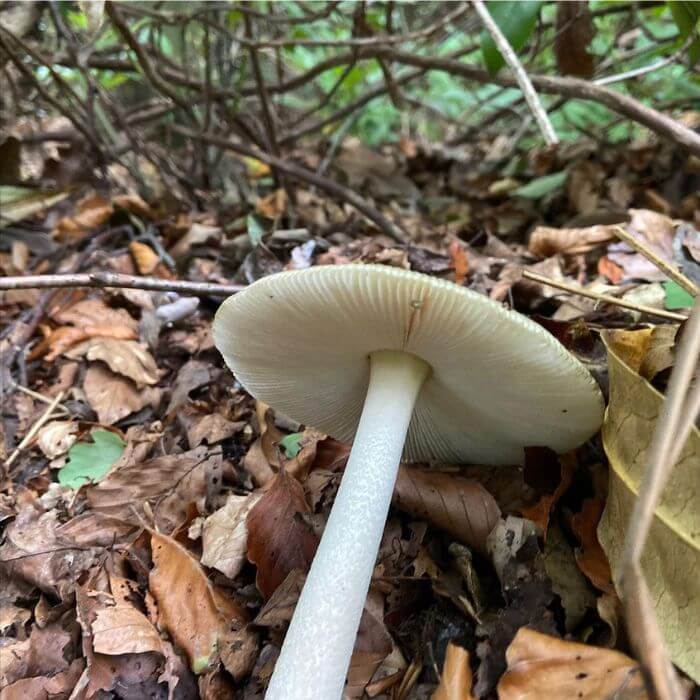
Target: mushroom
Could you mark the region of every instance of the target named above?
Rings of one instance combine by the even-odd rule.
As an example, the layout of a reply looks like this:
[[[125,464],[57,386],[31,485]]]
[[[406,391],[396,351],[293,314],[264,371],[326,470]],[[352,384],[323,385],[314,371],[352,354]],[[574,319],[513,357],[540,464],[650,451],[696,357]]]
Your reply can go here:
[[[238,380],[249,393],[300,423],[312,426],[342,441],[355,441],[334,504],[287,633],[266,696],[267,700],[317,699],[340,699],[387,515],[400,460],[522,464],[525,446],[546,446],[561,452],[578,446],[599,428],[604,405],[598,386],[584,366],[541,326],[481,295],[447,281],[387,266],[351,264],[284,272],[264,278],[222,303],[213,326],[214,342]]]

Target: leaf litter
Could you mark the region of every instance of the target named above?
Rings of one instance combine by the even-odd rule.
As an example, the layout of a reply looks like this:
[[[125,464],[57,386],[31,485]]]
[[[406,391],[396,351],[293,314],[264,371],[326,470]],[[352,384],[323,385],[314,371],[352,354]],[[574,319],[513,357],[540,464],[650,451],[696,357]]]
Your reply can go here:
[[[634,441],[620,418],[632,407],[656,415],[649,393],[664,388],[673,360],[677,326],[616,307],[588,301],[521,278],[521,267],[590,291],[604,291],[665,309],[687,310],[689,303],[643,256],[616,238],[617,224],[693,279],[699,259],[697,220],[681,177],[665,182],[654,167],[670,157],[663,143],[596,153],[584,144],[562,144],[555,155],[535,152],[505,173],[492,165],[476,171],[460,153],[405,138],[380,153],[347,138],[330,168],[395,220],[397,198],[406,204],[400,219],[413,241],[400,248],[342,205],[301,187],[294,202],[254,163],[247,165],[250,198],[190,214],[123,188],[97,195],[88,187],[35,211],[58,209],[45,237],[58,261],[75,256],[97,232],[107,238],[86,269],[174,278],[198,281],[247,283],[281,269],[361,261],[413,269],[470,287],[536,318],[589,366],[610,396],[613,423],[599,436],[570,455],[554,455],[534,445],[522,469],[474,465],[402,465],[350,670],[348,697],[434,698],[646,697],[642,676],[623,631],[615,585],[622,522],[630,506],[626,473],[635,473]],[[192,303],[178,294],[115,289],[58,291],[26,349],[26,392],[14,391],[4,406],[1,430],[7,458],[59,393],[65,394],[53,415],[3,475],[0,558],[0,619],[6,656],[3,697],[192,697],[262,697],[347,460],[349,447],[248,397],[214,350],[209,327],[218,301],[206,297]],[[685,481],[663,502],[675,518],[659,518],[650,547],[651,560],[670,550],[692,565],[693,523],[679,501],[689,492]],[[47,270],[36,247],[0,249],[3,275]],[[668,567],[653,582],[675,593],[663,602],[671,617],[698,592]],[[680,620],[666,631],[677,665],[693,677],[691,630]],[[0,299],[9,334],[38,296],[4,293]],[[600,332],[615,333],[615,348],[630,371],[606,361]],[[132,225],[111,226],[127,211]]]

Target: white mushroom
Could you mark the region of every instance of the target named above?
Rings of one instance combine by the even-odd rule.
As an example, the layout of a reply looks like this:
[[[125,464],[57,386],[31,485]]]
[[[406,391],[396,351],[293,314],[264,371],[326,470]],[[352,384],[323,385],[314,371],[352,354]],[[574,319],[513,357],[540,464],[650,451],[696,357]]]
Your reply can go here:
[[[521,464],[526,446],[539,445],[562,451],[577,447],[597,430],[602,420],[603,402],[599,389],[588,371],[542,327],[475,292],[422,274],[376,265],[319,266],[265,277],[223,303],[214,322],[215,343],[238,380],[250,393],[298,422],[311,425],[339,439],[354,442],[338,494],[285,639],[266,696],[267,700],[340,699],[385,522],[400,460]]]

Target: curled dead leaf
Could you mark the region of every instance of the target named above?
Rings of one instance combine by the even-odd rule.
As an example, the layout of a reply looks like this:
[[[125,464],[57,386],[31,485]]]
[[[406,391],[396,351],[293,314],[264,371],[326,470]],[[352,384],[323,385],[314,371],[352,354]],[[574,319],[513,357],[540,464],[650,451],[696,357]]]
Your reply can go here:
[[[585,253],[600,245],[617,239],[612,226],[596,225],[591,227],[581,228],[564,228],[560,229],[544,226],[538,226],[531,234],[528,245],[528,250],[535,255],[547,258],[560,253],[571,256]]]
[[[144,345],[134,340],[128,340],[100,337],[95,337],[78,344],[63,353],[72,360],[84,356],[90,361],[102,361],[115,373],[126,377],[134,381],[137,386],[157,384],[160,374],[155,361]]]

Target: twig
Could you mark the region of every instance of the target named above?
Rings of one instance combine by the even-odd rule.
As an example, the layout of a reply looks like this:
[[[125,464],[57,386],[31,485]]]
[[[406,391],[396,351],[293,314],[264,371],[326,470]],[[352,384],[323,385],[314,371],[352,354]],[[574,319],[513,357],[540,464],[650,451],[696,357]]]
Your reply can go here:
[[[505,61],[512,69],[519,86],[547,144],[552,145],[558,144],[559,140],[535,90],[526,72],[509,42],[493,19],[488,10],[481,0],[472,0],[472,4],[494,41]]]
[[[50,418],[54,410],[63,398],[65,391],[60,391],[39,419],[33,425],[3,465],[7,471],[11,465],[21,452],[29,443],[43,426]]]
[[[667,138],[695,155],[700,156],[700,135],[674,119],[654,109],[643,104],[630,96],[585,80],[571,77],[540,75],[529,75],[530,80],[534,87],[541,92],[559,94],[564,96],[597,102]],[[489,83],[511,87],[519,85],[513,75],[502,71],[494,76],[471,65],[447,58],[420,55],[389,49],[382,49],[378,52],[400,63],[433,70],[440,70],[482,83]]]
[[[670,320],[683,322],[688,317],[677,313],[644,305],[638,304],[612,296],[598,293],[554,280],[526,270],[522,270],[521,274],[523,278],[553,287],[576,295],[585,297],[638,312],[656,316]]]
[[[14,383],[14,388],[23,393],[33,398],[46,404],[51,404],[54,400],[38,392],[34,391],[29,388],[16,383]],[[66,414],[69,414],[69,412],[63,405],[58,405],[59,410]]]
[[[655,617],[653,604],[641,568],[641,557],[661,495],[695,420],[700,401],[697,385],[686,400],[693,377],[697,372],[700,349],[700,298],[696,298],[692,313],[686,325],[666,394],[647,455],[647,465],[627,530],[622,560],[621,593],[631,638],[652,678],[656,695],[663,700],[675,700],[683,697],[678,679],[665,650],[662,635]],[[692,409],[696,414],[684,415],[684,409]],[[640,616],[640,602],[643,610]]]
[[[170,280],[148,277],[143,277],[107,272],[43,275],[34,275],[0,278],[0,290],[15,289],[58,288],[75,288],[79,287],[98,288],[123,288],[142,289],[152,291],[169,291],[180,292],[196,296],[227,296],[241,291],[246,286]]]
[[[677,269],[659,256],[648,246],[625,230],[620,226],[614,226],[613,230],[617,236],[631,247],[650,261],[675,282],[692,296],[697,296],[700,289],[695,283],[684,275]]]
[[[407,243],[407,235],[397,226],[352,190],[295,164],[291,163],[259,150],[213,134],[202,134],[178,125],[172,125],[172,130],[193,139],[198,139],[247,156],[252,157],[292,177],[317,187],[321,190],[350,204],[372,221],[387,235],[398,242],[403,244]]]

